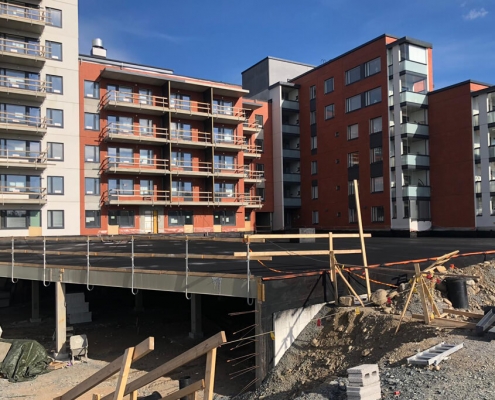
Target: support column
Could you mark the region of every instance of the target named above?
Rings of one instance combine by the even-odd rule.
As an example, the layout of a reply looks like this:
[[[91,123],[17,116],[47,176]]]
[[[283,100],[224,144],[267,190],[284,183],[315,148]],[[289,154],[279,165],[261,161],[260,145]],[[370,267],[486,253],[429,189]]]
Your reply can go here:
[[[144,311],[143,300],[143,291],[141,290],[139,290],[135,296],[135,303],[134,312],[138,313],[142,313]]]
[[[66,290],[65,283],[57,282],[55,283],[56,311],[56,330],[55,347],[56,355],[55,355],[57,359],[62,359],[67,356],[66,351],[66,339],[67,341],[66,332]]]
[[[31,293],[32,311],[32,315],[30,319],[31,324],[32,323],[37,323],[41,322],[39,306],[39,281],[33,281],[35,280],[31,281]]]
[[[201,299],[201,295],[197,294],[191,294],[191,331],[188,336],[193,339],[198,339],[203,338],[202,325],[202,318]]]

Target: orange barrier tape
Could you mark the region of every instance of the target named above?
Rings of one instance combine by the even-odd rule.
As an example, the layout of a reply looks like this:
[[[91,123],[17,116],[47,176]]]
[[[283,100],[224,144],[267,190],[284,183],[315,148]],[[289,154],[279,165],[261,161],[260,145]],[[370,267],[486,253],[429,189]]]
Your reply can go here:
[[[257,260],[258,262],[259,263],[266,268],[273,272],[280,273],[284,273],[284,271],[277,270],[269,267],[264,264],[261,260]],[[251,249],[248,250],[251,252],[253,252],[253,250]]]
[[[377,284],[384,285],[390,287],[397,288],[398,286],[396,285],[383,282],[379,281],[369,278],[369,281]],[[364,280],[366,280],[366,278],[347,269],[343,268],[342,269],[343,271],[348,272]]]

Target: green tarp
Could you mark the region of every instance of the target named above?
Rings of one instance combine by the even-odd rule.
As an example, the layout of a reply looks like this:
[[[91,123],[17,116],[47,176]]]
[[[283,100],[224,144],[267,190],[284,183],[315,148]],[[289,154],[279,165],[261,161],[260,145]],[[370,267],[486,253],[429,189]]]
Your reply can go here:
[[[34,340],[8,340],[0,339],[0,342],[11,343],[12,345],[5,359],[0,364],[0,374],[11,382],[21,382],[34,379],[38,375],[47,372],[47,368],[51,360],[48,356],[44,347]]]

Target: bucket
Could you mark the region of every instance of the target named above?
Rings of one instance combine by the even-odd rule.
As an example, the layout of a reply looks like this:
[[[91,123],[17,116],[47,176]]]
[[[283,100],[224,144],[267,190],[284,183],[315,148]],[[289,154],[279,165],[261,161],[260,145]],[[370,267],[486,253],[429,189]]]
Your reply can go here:
[[[445,278],[447,290],[448,298],[452,304],[453,307],[457,309],[468,309],[469,305],[467,289],[466,280],[457,278]]]

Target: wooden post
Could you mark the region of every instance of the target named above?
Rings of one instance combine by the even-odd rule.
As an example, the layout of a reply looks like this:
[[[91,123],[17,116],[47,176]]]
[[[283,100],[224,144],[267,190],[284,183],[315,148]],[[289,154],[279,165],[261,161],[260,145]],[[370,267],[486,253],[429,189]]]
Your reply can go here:
[[[134,352],[134,347],[132,347],[125,350],[122,364],[117,383],[116,390],[114,394],[113,400],[122,400],[123,398],[126,385]]]
[[[351,292],[358,300],[362,306],[363,307],[365,307],[363,302],[359,296],[355,291],[347,280],[342,273],[338,267],[335,267],[336,271],[340,276]]]
[[[429,311],[428,309],[424,291],[424,282],[423,284],[419,263],[414,264],[416,280],[418,280],[418,289],[423,309],[424,319],[425,324],[429,325],[430,323],[430,318]]]
[[[66,334],[66,300],[65,283],[59,282],[55,282],[56,311],[56,353],[55,358],[63,359],[66,355],[66,343],[67,339]]]
[[[138,392],[136,391],[134,391],[130,393],[129,396],[129,400],[137,400],[138,398]]]
[[[371,295],[371,289],[370,285],[367,259],[365,246],[363,232],[362,219],[361,215],[360,202],[359,195],[358,182],[359,181],[355,180],[353,181],[354,185],[355,197],[357,213],[358,220],[359,234],[361,245],[361,249],[363,261],[363,266],[365,266],[365,273],[368,301],[370,301]]]
[[[402,321],[407,311],[408,306],[413,294],[414,290],[416,286],[416,280],[415,278],[411,286],[410,291],[403,309],[398,325],[395,332],[396,335],[400,327]]]
[[[216,358],[217,348],[214,348],[208,352],[207,355],[206,365],[205,380],[204,396],[204,400],[213,400],[213,394],[215,374]]]
[[[335,305],[338,305],[339,300],[338,291],[338,290],[335,261],[333,243],[333,233],[329,232],[328,236],[329,242],[329,257],[331,276],[331,280],[333,284],[334,295]]]
[[[92,396],[92,400],[99,400],[101,399],[101,395],[97,394],[93,394]]]

